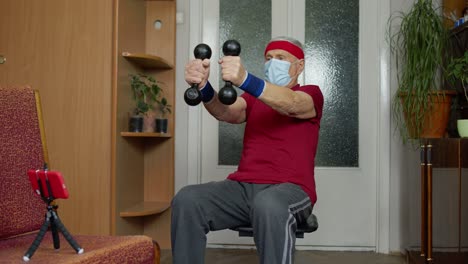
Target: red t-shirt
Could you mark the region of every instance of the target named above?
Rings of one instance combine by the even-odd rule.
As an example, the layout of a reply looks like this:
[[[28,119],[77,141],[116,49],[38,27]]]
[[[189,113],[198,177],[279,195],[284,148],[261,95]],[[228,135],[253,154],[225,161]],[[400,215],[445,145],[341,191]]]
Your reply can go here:
[[[317,200],[314,175],[314,163],[318,142],[320,123],[324,99],[319,87],[312,85],[301,86],[297,85],[291,89],[295,91],[302,91],[310,95],[313,99],[316,113],[316,117],[309,119],[300,119],[283,115],[249,94],[245,93],[241,96],[247,101],[245,134],[244,135],[242,156],[237,171],[229,175],[228,179],[244,182],[267,184],[272,184],[288,182],[300,185],[309,196],[313,205]]]

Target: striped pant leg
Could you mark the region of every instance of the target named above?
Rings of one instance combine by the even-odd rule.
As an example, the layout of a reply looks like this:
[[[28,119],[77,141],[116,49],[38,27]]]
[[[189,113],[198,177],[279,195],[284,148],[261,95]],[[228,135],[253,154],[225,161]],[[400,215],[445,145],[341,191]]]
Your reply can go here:
[[[297,221],[305,221],[312,211],[312,205],[308,195],[304,192],[300,186],[289,183],[285,183],[275,185],[256,194],[253,200],[251,208],[250,215],[254,232],[254,238],[260,259],[260,263],[277,264],[288,264],[293,263],[294,252],[295,248],[295,232],[297,228]]]
[[[173,264],[201,264],[205,263],[206,235],[209,231],[214,231],[249,224],[249,209],[247,196],[244,192],[244,187],[241,183],[228,180],[206,183],[186,186],[179,191],[173,199],[171,207],[172,208],[171,227],[171,236],[173,259]]]

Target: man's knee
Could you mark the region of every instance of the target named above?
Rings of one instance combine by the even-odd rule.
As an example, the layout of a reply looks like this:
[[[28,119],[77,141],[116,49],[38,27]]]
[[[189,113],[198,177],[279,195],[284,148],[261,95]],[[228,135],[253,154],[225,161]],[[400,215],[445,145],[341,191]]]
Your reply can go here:
[[[177,208],[188,208],[192,207],[197,200],[197,193],[196,186],[192,185],[190,185],[182,188],[173,198],[171,206],[173,210]]]

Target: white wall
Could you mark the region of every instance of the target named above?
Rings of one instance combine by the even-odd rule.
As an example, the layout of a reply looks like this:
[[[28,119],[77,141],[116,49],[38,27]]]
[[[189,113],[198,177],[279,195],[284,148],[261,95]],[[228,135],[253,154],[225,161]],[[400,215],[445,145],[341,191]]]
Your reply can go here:
[[[407,238],[405,237],[409,232],[406,227],[408,227],[408,218],[407,197],[408,190],[406,189],[408,176],[406,177],[408,168],[404,167],[409,163],[404,161],[408,159],[407,152],[401,142],[398,131],[395,131],[394,123],[391,123],[391,134],[390,157],[390,246],[390,251],[396,252],[401,250],[407,243]],[[390,14],[400,10],[407,10],[415,0],[392,0],[390,3]],[[391,56],[392,67],[391,68],[390,76],[391,95],[393,95],[396,89],[397,85],[394,61]]]
[[[383,150],[390,152],[383,154],[390,157],[389,169],[383,166],[389,176],[389,190],[380,190],[389,192],[389,199],[388,203],[389,209],[388,217],[389,225],[389,241],[383,244],[388,245],[388,250],[382,250],[385,252],[398,252],[409,243],[409,212],[410,208],[409,203],[410,196],[409,193],[413,191],[407,189],[408,183],[412,178],[407,176],[417,173],[418,158],[417,153],[402,145],[398,134],[394,132],[394,127],[390,123],[391,131],[391,137],[390,146],[383,146]],[[188,59],[192,57],[192,50],[189,46],[190,40],[190,18],[189,16],[190,0],[177,0],[177,11],[183,14],[184,23],[177,25],[177,44],[176,63],[177,67],[176,76],[176,130],[175,175],[175,191],[188,184],[189,166],[190,162],[188,152],[188,140],[190,131],[188,131],[189,115],[189,108],[185,103],[183,99],[183,94],[188,87],[183,78],[184,66]],[[415,0],[380,0],[383,9],[382,14],[389,13],[399,10],[406,10]],[[389,86],[393,92],[396,88],[396,80],[394,66],[387,73],[390,77]],[[382,96],[389,96],[388,92],[383,91]],[[387,205],[382,205],[382,209],[386,210]],[[384,40],[381,45],[386,45]],[[384,103],[388,98],[383,98]],[[387,127],[384,123],[383,127]]]
[[[184,67],[190,56],[189,37],[190,28],[189,21],[189,0],[177,0],[177,11],[183,18],[183,23],[177,23],[176,68],[176,114],[175,135],[176,139],[175,144],[175,193],[188,183],[188,112],[189,108],[183,100],[183,95],[188,86],[184,79]]]

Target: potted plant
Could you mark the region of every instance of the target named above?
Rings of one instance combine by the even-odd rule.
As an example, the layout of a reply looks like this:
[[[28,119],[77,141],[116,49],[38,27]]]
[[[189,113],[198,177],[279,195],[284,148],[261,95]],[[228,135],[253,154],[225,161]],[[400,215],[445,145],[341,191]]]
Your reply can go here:
[[[457,99],[459,107],[458,107],[461,112],[460,120],[457,120],[457,126],[460,137],[468,137],[468,90],[468,51],[465,51],[463,55],[457,58],[451,60],[447,67],[447,77],[452,84],[458,87],[457,84],[460,83],[462,96]]]
[[[165,97],[162,97],[160,101],[157,101],[158,104],[159,114],[158,118],[156,120],[156,132],[161,133],[167,133],[168,122],[167,115],[169,113],[171,113],[171,105],[170,105]]]
[[[433,5],[432,0],[416,0],[412,7],[407,13],[399,12],[392,15],[389,21],[388,39],[391,52],[395,56],[398,80],[398,88],[392,102],[392,110],[396,126],[404,142],[409,139],[442,137],[445,133],[450,111],[451,97],[455,92],[440,90],[442,79],[442,72],[444,54],[448,39],[448,29],[444,28],[443,18],[439,11]],[[400,22],[397,27],[393,27],[398,21]]]
[[[133,115],[130,117],[129,126],[129,132],[154,132],[155,128],[154,121],[154,114],[152,111],[162,90],[158,82],[152,77],[141,74],[130,74],[130,80],[133,98],[136,104]]]
[[[447,67],[447,78],[455,84],[458,80],[461,83],[462,91],[465,100],[468,102],[468,90],[467,92],[468,86],[468,51],[465,51],[463,56],[456,58],[455,58],[451,60]]]

